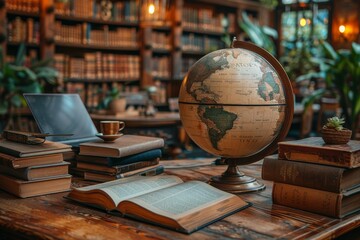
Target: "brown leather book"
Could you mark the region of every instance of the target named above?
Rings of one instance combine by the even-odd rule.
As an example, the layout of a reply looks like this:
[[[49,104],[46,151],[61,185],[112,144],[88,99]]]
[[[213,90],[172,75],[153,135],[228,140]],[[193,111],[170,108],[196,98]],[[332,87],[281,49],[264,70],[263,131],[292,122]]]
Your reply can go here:
[[[5,166],[1,166],[0,171],[1,174],[10,175],[20,179],[28,181],[35,180],[40,180],[44,178],[68,174],[68,165],[71,163],[66,162],[62,162],[60,163],[50,164],[34,166],[23,168],[13,169],[15,168]]]
[[[55,193],[66,191],[70,190],[71,180],[71,175],[65,175],[46,178],[42,179],[43,180],[26,181],[18,179],[17,178],[1,174],[0,175],[0,189],[4,190],[19,197],[24,198]]]
[[[360,210],[360,187],[354,189],[345,193],[336,193],[314,189],[298,186],[287,184],[274,182],[272,195],[273,203],[307,211],[324,215],[331,217],[341,218],[348,215],[352,213]]]
[[[262,169],[262,178],[265,180],[290,184],[338,193],[343,192],[360,185],[360,168],[353,168],[353,169],[331,166],[309,163],[285,160],[278,159],[276,154],[264,158]]]
[[[31,145],[26,144],[22,143],[13,142],[5,139],[0,139],[0,151],[1,153],[5,153],[16,157],[27,157],[43,155],[57,153],[61,153],[71,151],[71,146],[62,143],[56,142],[47,141],[41,144]]]
[[[142,136],[136,135],[124,135],[118,139],[113,142],[106,143],[101,140],[96,142],[92,142],[84,143],[80,144],[80,150],[79,154],[82,155],[98,156],[107,157],[123,157],[150,150],[164,147],[164,141],[162,138]]]
[[[41,165],[46,164],[50,164],[59,163],[63,161],[63,155],[60,153],[43,155],[30,157],[20,157],[22,158],[12,156],[4,153],[0,153],[0,165],[5,166],[7,166],[15,169]]]
[[[293,141],[281,142],[278,143],[278,153],[279,159],[285,159],[295,161],[307,162],[328,165],[351,168],[360,167],[360,141],[354,140],[350,140],[348,144],[338,145],[331,145],[325,144],[321,137],[311,137],[307,138]]]

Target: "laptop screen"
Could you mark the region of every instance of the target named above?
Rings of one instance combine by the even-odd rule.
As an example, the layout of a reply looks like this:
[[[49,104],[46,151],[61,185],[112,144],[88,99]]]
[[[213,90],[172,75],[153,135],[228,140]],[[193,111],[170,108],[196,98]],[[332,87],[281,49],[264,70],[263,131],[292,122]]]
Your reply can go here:
[[[74,134],[71,136],[55,136],[47,137],[47,140],[59,142],[72,142],[71,140],[77,141],[86,138],[95,137],[95,134],[98,132],[80,97],[78,94],[23,94],[33,115],[41,132],[41,133],[58,134]]]

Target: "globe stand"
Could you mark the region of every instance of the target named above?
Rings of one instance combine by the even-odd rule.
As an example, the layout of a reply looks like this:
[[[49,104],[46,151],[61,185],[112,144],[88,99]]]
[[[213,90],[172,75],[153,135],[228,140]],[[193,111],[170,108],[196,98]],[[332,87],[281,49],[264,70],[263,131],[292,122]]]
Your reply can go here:
[[[209,184],[217,188],[227,192],[234,193],[244,193],[249,192],[260,191],[265,189],[265,185],[261,183],[257,182],[256,178],[250,177],[245,175],[238,170],[236,159],[235,161],[225,161],[228,163],[228,167],[226,171],[220,176],[215,176],[210,179]]]

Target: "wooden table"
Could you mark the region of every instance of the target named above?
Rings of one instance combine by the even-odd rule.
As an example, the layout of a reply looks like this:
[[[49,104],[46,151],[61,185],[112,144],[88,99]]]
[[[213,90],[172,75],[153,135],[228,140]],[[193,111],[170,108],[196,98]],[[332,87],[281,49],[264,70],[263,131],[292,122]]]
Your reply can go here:
[[[0,240],[10,236],[14,239],[105,239],[192,239],[260,239],[305,239],[320,239],[336,237],[360,226],[360,213],[354,214],[342,219],[335,219],[277,205],[272,204],[271,198],[272,182],[263,181],[267,187],[265,191],[240,195],[245,200],[250,202],[254,205],[202,229],[190,235],[187,235],[125,218],[110,215],[101,211],[83,206],[62,197],[67,193],[62,193],[26,199],[19,199],[0,190]],[[185,180],[196,179],[207,181],[211,175],[219,174],[224,171],[225,166],[205,166],[184,169],[168,169],[166,173],[178,175]],[[261,163],[243,166],[242,170],[247,174],[260,178]],[[74,179],[73,186],[78,186],[90,183]]]

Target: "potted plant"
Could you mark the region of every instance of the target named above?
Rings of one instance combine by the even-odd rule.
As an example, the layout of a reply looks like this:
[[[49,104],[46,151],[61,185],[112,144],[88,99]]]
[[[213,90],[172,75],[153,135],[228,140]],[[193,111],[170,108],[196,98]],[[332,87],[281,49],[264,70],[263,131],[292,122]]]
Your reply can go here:
[[[324,79],[326,87],[316,90],[302,101],[307,106],[324,96],[326,94],[337,98],[341,108],[341,113],[345,120],[345,127],[349,128],[353,132],[352,137],[354,138],[359,128],[360,114],[360,45],[354,42],[350,50],[344,50],[344,49],[335,51],[331,45],[324,40],[320,45],[323,51],[324,56],[312,58],[312,61],[317,63],[319,67],[319,72],[311,73],[300,76],[297,80],[299,83],[305,79],[314,78],[320,78]]]
[[[13,110],[27,105],[22,95],[24,93],[42,93],[46,87],[50,85],[54,86],[57,82],[58,72],[53,68],[49,66],[51,60],[46,60],[38,62],[32,61],[29,66],[25,64],[26,53],[25,44],[20,44],[15,61],[12,63],[5,61],[5,57],[1,48],[0,49],[0,115],[2,118],[2,126],[1,128],[5,129],[9,121],[13,116]]]
[[[100,109],[106,109],[108,110],[110,114],[115,114],[123,112],[126,110],[126,97],[121,95],[121,91],[116,87],[113,87],[107,92],[100,105],[99,106]]]
[[[352,131],[348,129],[343,127],[343,126],[345,122],[344,118],[340,118],[336,116],[327,119],[327,122],[323,127],[321,131],[323,140],[327,144],[345,144],[351,139]]]

